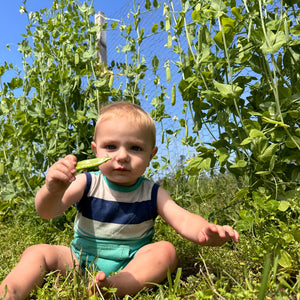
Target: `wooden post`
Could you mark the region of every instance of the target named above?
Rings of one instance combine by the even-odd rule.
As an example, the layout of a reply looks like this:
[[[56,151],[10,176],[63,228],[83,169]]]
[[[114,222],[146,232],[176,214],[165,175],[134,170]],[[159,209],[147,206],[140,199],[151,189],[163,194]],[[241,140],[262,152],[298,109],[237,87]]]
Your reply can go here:
[[[100,47],[99,48],[99,50],[97,52],[97,57],[99,58],[99,62],[102,66],[105,71],[107,64],[107,50],[106,31],[104,30],[100,30],[98,34],[97,32],[97,39],[96,46]],[[104,13],[99,11],[96,15],[95,13],[95,24],[104,24],[106,21],[106,17]]]

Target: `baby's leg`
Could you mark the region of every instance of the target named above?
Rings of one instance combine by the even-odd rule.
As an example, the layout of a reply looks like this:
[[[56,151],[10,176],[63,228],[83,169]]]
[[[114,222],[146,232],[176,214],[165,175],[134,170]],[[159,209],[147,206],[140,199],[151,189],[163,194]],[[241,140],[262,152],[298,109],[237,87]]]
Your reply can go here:
[[[0,297],[4,296],[6,287],[7,285],[7,295],[4,299],[6,300],[11,299],[25,299],[36,286],[41,286],[43,282],[43,279],[46,273],[57,270],[64,274],[66,270],[66,265],[73,267],[75,262],[77,265],[77,260],[70,249],[70,248],[63,246],[58,246],[43,244],[39,244],[27,248],[22,255],[19,262],[13,270],[8,275],[0,285]]]
[[[176,267],[177,263],[176,251],[174,247],[171,243],[164,241],[146,245],[139,250],[133,260],[121,271],[115,275],[106,278],[104,272],[99,272],[95,278],[95,283],[100,287],[112,287],[117,288],[117,296],[121,297],[127,294],[132,295],[137,293],[145,287],[152,287],[151,283],[159,283],[166,278],[169,269],[172,273]],[[93,283],[91,292],[97,292]]]

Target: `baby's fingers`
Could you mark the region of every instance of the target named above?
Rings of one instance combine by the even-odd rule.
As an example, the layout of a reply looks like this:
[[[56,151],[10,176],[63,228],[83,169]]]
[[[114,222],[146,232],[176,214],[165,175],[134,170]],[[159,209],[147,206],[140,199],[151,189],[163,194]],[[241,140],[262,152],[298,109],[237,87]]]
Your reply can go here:
[[[230,226],[226,225],[224,226],[223,226],[227,233],[228,233],[230,237],[230,239],[231,237],[236,244],[239,240],[239,233]]]
[[[199,235],[199,243],[203,245],[212,246],[220,246],[222,245],[231,239],[233,239],[235,243],[239,241],[239,236],[237,232],[231,227],[227,225],[223,226],[217,225],[210,223],[205,230],[201,231]]]
[[[58,187],[61,185],[68,185],[75,180],[75,176],[76,170],[75,168],[76,164],[76,157],[72,156],[73,155],[69,155],[66,157],[61,159],[52,165],[47,173],[46,182],[48,189],[53,188],[56,186]]]
[[[75,179],[76,169],[77,160],[75,156],[73,155],[68,155],[64,159],[60,160],[64,167],[64,171],[68,176],[69,174],[72,179]]]
[[[233,239],[233,240],[236,244],[239,240],[239,235],[237,231],[232,228],[232,227],[228,225],[223,225],[225,226],[220,226],[220,230],[219,231],[220,237],[222,237],[228,240]]]

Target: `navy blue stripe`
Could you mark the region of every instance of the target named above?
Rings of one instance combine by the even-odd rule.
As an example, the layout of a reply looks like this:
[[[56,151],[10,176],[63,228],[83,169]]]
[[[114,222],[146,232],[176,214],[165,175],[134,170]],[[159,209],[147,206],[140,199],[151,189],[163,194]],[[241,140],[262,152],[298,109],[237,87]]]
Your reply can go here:
[[[87,172],[85,173],[86,177],[86,184],[84,192],[83,197],[87,197],[89,191],[91,186],[92,180],[92,178],[91,173],[87,173]]]
[[[86,198],[90,189],[92,181],[92,177],[90,173],[85,173],[86,177],[86,184],[83,195],[80,201],[75,204],[76,209],[79,211],[80,211],[82,206],[82,202],[81,200]]]
[[[154,219],[156,218],[158,214],[157,211],[157,196],[158,190],[160,186],[159,185],[155,183],[152,188],[151,195],[152,210],[154,218],[153,216],[153,220]]]
[[[155,218],[154,214],[157,212],[152,212],[156,205],[150,200],[140,202],[132,203],[125,203],[105,200],[93,197],[89,197],[85,201],[84,205],[79,209],[83,216],[87,218],[102,222],[114,223],[119,224],[139,224],[145,221],[150,220]]]

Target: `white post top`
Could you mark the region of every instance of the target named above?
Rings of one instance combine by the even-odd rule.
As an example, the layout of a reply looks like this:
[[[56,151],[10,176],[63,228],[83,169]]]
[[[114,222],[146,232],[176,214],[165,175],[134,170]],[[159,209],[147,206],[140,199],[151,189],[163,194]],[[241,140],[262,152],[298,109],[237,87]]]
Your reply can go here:
[[[103,63],[106,67],[107,63],[107,49],[106,32],[105,30],[101,30],[97,33],[96,40],[96,46],[100,48],[99,49],[97,52],[97,56],[99,59],[99,63]],[[104,13],[100,11],[99,12],[95,14],[95,24],[104,24],[106,21],[106,17]]]

